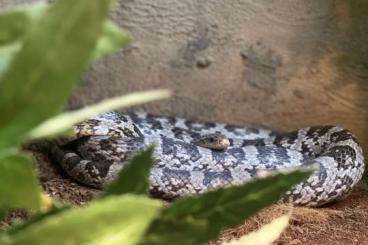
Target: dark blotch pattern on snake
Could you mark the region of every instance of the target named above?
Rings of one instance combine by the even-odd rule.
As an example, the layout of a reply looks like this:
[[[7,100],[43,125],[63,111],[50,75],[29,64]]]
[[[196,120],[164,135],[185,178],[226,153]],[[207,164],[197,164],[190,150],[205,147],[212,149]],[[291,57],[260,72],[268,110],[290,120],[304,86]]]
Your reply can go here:
[[[218,123],[200,123],[181,118],[171,117],[158,117],[143,113],[133,113],[121,114],[112,112],[97,116],[75,126],[76,138],[68,143],[53,147],[51,151],[52,158],[60,163],[63,169],[74,179],[84,184],[99,188],[112,181],[127,163],[134,153],[145,148],[149,145],[155,144],[154,157],[156,161],[150,173],[150,194],[160,198],[169,199],[202,193],[218,188],[246,183],[252,180],[261,173],[273,170],[286,170],[301,166],[306,166],[316,163],[321,167],[305,181],[293,187],[285,196],[283,200],[299,205],[318,206],[340,199],[350,192],[354,186],[362,177],[364,170],[364,162],[362,150],[354,135],[346,129],[335,126],[321,126],[305,128],[290,133],[277,133],[264,129],[246,128]],[[222,134],[229,140],[230,146],[223,151],[213,150],[192,144],[193,140],[207,134]]]

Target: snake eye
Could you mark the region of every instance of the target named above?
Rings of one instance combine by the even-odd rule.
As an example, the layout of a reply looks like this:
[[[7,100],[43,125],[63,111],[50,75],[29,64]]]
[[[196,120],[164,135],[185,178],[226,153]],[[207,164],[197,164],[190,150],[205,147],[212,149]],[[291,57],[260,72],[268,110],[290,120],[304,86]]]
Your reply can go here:
[[[215,141],[213,137],[210,137],[209,140],[212,144],[214,141]]]

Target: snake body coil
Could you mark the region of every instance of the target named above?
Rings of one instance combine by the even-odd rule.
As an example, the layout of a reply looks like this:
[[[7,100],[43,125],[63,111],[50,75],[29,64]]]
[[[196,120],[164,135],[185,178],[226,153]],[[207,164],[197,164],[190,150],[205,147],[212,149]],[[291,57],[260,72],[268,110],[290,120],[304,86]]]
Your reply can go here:
[[[364,162],[362,150],[353,134],[347,130],[336,126],[321,126],[305,128],[290,133],[276,133],[265,129],[245,128],[226,124],[214,123],[199,123],[177,117],[158,117],[142,113],[132,113],[122,114],[111,112],[94,117],[74,127],[78,138],[61,146],[53,147],[51,153],[53,158],[58,161],[66,172],[74,179],[87,185],[99,188],[113,180],[131,157],[133,153],[146,147],[151,144],[156,144],[154,155],[156,162],[150,173],[150,193],[155,196],[168,199],[201,193],[218,188],[248,182],[253,179],[260,171],[283,170],[318,163],[321,167],[305,181],[297,185],[285,195],[284,199],[297,205],[318,206],[339,199],[349,193],[356,183],[361,179],[364,169]],[[219,133],[227,137],[230,142],[229,148],[223,151],[218,151],[196,146],[190,142],[203,135]]]

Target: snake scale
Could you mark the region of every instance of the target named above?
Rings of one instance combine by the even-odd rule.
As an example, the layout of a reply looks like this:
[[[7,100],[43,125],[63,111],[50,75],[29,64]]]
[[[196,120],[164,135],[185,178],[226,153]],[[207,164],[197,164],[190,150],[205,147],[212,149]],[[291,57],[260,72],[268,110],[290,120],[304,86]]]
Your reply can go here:
[[[362,150],[355,137],[349,130],[336,126],[323,126],[309,127],[286,133],[278,133],[263,129],[239,127],[233,125],[217,123],[201,123],[177,117],[164,117],[154,116],[146,113],[130,112],[123,114],[115,112],[110,112],[93,117],[75,126],[76,138],[52,147],[51,156],[54,160],[59,162],[68,175],[77,181],[89,186],[100,188],[114,179],[134,153],[145,148],[149,145],[155,144],[154,156],[155,163],[150,172],[150,194],[158,198],[171,199],[206,192],[217,188],[241,184],[251,181],[263,171],[282,170],[318,163],[321,167],[303,182],[295,186],[282,199],[296,205],[319,206],[339,199],[347,195],[362,177],[364,170],[364,162]],[[191,143],[202,136],[220,134],[228,140],[228,148],[223,150],[210,149]]]

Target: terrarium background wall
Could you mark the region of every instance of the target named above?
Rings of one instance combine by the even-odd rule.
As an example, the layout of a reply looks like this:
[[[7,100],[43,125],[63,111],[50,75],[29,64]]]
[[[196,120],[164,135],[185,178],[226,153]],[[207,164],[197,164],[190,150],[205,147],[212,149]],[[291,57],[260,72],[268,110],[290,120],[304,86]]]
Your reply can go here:
[[[213,0],[204,1],[186,0],[128,0],[116,2],[113,18],[134,37],[134,41],[130,47],[94,65],[83,80],[80,87],[70,100],[70,108],[75,108],[107,98],[129,92],[155,88],[169,88],[175,93],[171,99],[144,105],[143,109],[154,113],[175,115],[204,120],[215,120],[246,125],[258,125],[280,130],[289,130],[315,124],[336,124],[352,129],[368,147],[367,119],[368,106],[368,2],[363,0],[352,1],[334,0],[319,1],[315,0],[254,1],[250,0],[237,1]],[[27,1],[0,0],[3,6]]]

